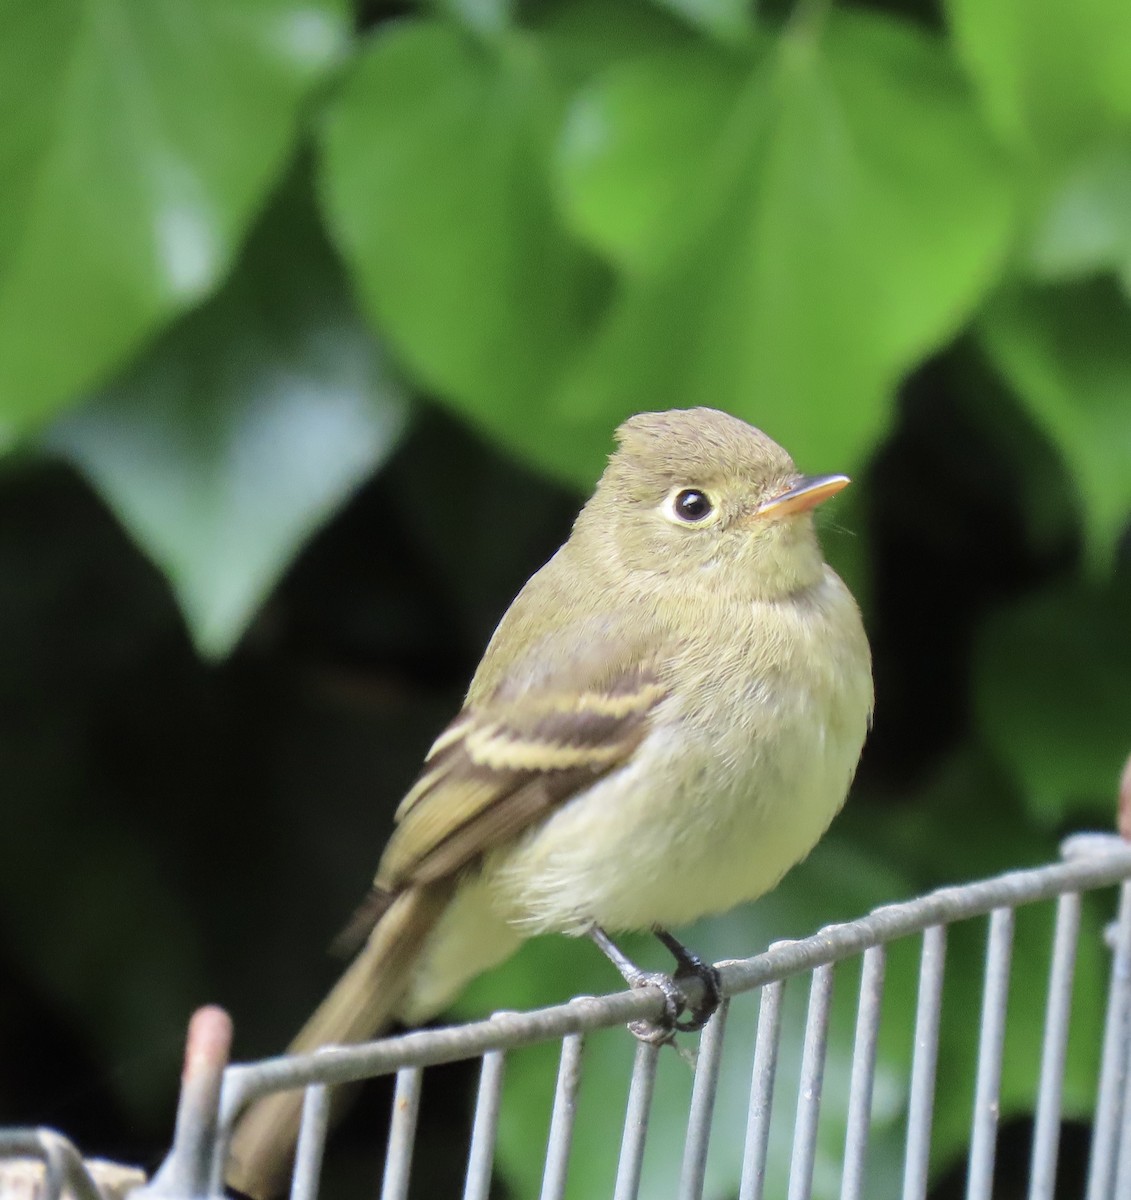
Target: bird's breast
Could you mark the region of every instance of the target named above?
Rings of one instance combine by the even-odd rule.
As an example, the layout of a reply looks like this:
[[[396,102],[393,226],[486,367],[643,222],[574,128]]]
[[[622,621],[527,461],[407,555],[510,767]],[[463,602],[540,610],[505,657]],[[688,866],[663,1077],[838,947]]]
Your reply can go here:
[[[628,764],[597,782],[487,866],[500,905],[510,918],[536,930],[578,930],[595,921],[613,931],[683,924],[762,895],[814,846],[845,800],[867,729],[872,695],[867,645],[854,603],[834,575],[836,587],[821,603],[788,606],[768,624],[763,611],[739,625],[724,654],[710,655],[689,644],[673,669],[673,692],[656,713],[647,736]]]

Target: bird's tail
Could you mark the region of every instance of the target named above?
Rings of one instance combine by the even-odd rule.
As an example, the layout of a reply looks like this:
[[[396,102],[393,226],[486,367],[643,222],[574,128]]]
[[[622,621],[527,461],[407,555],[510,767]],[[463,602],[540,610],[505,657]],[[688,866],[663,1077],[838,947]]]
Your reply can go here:
[[[353,962],[288,1047],[288,1054],[309,1053],[323,1046],[356,1043],[374,1037],[394,1020],[407,991],[423,943],[444,910],[451,890],[444,882],[411,888],[398,896],[382,916]],[[254,1103],[236,1123],[230,1149],[225,1184],[256,1200],[269,1200],[284,1190],[298,1132],[303,1092],[293,1090],[273,1094]]]

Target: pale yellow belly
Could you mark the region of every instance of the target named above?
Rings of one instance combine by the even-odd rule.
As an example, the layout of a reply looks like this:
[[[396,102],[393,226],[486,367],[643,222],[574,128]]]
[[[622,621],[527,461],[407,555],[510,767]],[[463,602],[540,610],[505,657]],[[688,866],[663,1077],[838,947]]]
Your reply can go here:
[[[655,924],[678,926],[762,895],[811,850],[842,805],[863,738],[863,721],[858,735],[830,734],[824,723],[812,722],[801,737],[787,735],[771,741],[731,734],[727,744],[707,746],[692,739],[651,735],[630,766],[601,782],[551,817],[540,829],[492,864],[500,910],[532,931],[576,932],[594,921],[610,930],[643,929]]]

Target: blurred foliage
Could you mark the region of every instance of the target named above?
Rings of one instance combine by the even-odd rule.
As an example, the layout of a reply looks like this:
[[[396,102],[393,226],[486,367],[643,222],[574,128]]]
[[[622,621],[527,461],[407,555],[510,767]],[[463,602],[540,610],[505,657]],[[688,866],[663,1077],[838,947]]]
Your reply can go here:
[[[827,553],[863,602],[876,655],[877,721],[852,804],[821,848],[761,905],[691,931],[701,950],[730,957],[928,887],[1051,857],[1065,828],[1110,824],[1116,777],[1131,744],[1131,11],[1125,0],[976,0],[750,4],[744,0],[446,0],[420,6],[316,0],[0,1],[0,754],[9,859],[0,875],[0,1120],[47,1120],[123,1157],[151,1157],[167,1138],[181,1029],[194,1004],[218,999],[235,1010],[242,1054],[276,1050],[334,973],[319,953],[368,880],[395,804],[511,595],[563,537],[622,417],[640,409],[708,403],[750,419],[784,443],[804,469],[852,471],[858,485],[824,517]],[[982,929],[956,930],[949,947],[935,1153],[943,1183],[968,1134]],[[889,963],[870,1194],[885,1195],[897,1173],[917,962],[907,946]],[[538,942],[471,989],[461,1014],[549,1001],[616,982],[585,945]],[[1030,1112],[1051,922],[1042,908],[1018,923],[1003,1114]],[[629,1040],[614,1030],[589,1060],[572,1195],[606,1191]],[[514,1060],[499,1147],[514,1195],[535,1191],[554,1062],[536,1053]],[[1086,1120],[1094,1088],[1104,969],[1097,907],[1088,911],[1064,1103]],[[836,1195],[855,981],[838,973],[816,1196]],[[421,1194],[455,1175],[469,1078],[452,1069],[450,1097],[424,1110]],[[644,1195],[667,1195],[690,1074],[673,1055],[662,1068]],[[710,1194],[734,1193],[746,1080],[724,1076]],[[789,1115],[804,995],[790,988],[778,1115]],[[753,1000],[735,1002],[730,1035],[739,1051],[752,1038]],[[786,1170],[784,1128],[774,1131],[776,1195]]]

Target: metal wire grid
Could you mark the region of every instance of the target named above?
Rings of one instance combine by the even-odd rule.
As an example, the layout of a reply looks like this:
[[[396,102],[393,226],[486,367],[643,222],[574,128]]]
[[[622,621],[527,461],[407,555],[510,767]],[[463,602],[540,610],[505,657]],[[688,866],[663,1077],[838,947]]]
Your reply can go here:
[[[20,1157],[38,1159],[44,1164],[44,1191],[49,1200],[55,1200],[65,1191],[76,1200],[101,1200],[99,1190],[76,1148],[62,1135],[47,1129],[0,1129],[0,1158],[15,1158]]]
[[[840,1192],[841,1200],[863,1200],[887,945],[900,938],[922,936],[906,1128],[901,1200],[924,1200],[927,1185],[948,925],[976,916],[990,916],[966,1190],[967,1200],[989,1200],[992,1192],[1015,909],[1037,901],[1057,900],[1030,1168],[1028,1200],[1052,1200],[1056,1180],[1062,1097],[1082,893],[1121,884],[1117,920],[1107,933],[1113,956],[1085,1200],[1131,1200],[1131,845],[1111,835],[1078,835],[1063,844],[1063,862],[938,891],[823,930],[801,941],[778,944],[755,958],[720,965],[725,1001],[702,1034],[693,1083],[680,1178],[673,1193],[681,1200],[701,1200],[730,996],[759,988],[760,996],[739,1200],[764,1200],[774,1085],[781,1041],[785,981],[808,972],[811,978],[786,1200],[808,1200],[812,1193],[834,965],[862,955]],[[224,1067],[222,1061],[188,1072],[182,1090],[172,1151],[147,1191],[155,1197],[219,1196],[232,1121],[252,1099],[281,1089],[306,1089],[291,1200],[316,1200],[333,1086],[381,1075],[396,1074],[381,1200],[407,1200],[424,1067],[479,1057],[480,1077],[470,1137],[463,1200],[488,1200],[507,1051],[534,1043],[561,1040],[561,1051],[539,1200],[560,1200],[564,1196],[586,1033],[661,1013],[659,995],[650,990],[576,999],[567,1004],[527,1013],[501,1013],[478,1023],[406,1034],[360,1046]],[[637,1200],[659,1051],[639,1043],[631,1073],[613,1199]],[[56,1200],[63,1182],[75,1181],[74,1195],[91,1200],[71,1157],[63,1167],[58,1135],[48,1133],[38,1150],[35,1130],[0,1134],[0,1152],[34,1153],[51,1163],[45,1200]]]

